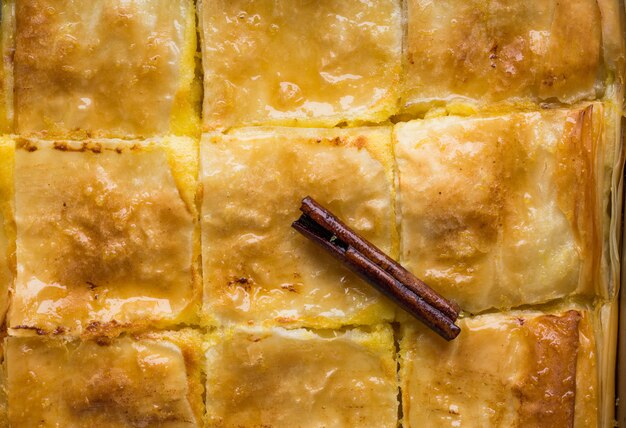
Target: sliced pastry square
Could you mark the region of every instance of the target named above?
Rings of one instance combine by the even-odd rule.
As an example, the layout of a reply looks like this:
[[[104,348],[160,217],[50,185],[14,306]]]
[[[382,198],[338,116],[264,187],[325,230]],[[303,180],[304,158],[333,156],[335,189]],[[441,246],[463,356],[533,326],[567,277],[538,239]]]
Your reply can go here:
[[[498,313],[459,320],[462,334],[452,342],[446,342],[417,323],[405,328],[400,347],[400,375],[403,409],[403,426],[407,428],[464,426],[481,427],[569,426],[582,427],[596,426],[598,418],[598,373],[596,365],[597,355],[593,324],[590,313],[584,310],[571,310],[552,314],[530,312]]]
[[[370,332],[355,329],[321,335],[307,330],[261,329],[238,329],[215,334],[211,339],[206,361],[207,379],[206,402],[209,427],[231,428],[274,427],[395,427],[398,423],[398,412],[395,350],[390,326],[378,326]]]
[[[185,136],[142,141],[92,140],[79,142],[18,139],[15,160],[15,187],[18,273],[10,315],[10,326],[14,329],[35,329],[39,331],[77,334],[106,332],[189,321],[195,312],[200,293],[195,262],[200,246],[195,247],[197,227],[193,202],[197,169],[197,143]]]
[[[395,152],[398,169],[398,202],[401,236],[401,259],[408,269],[445,296],[457,301],[464,309],[473,313],[492,308],[508,308],[521,305],[539,303],[573,294],[606,295],[607,266],[603,255],[605,230],[613,156],[609,146],[604,144],[604,117],[602,104],[594,104],[587,107],[471,118],[446,117],[397,125],[395,129]]]
[[[21,134],[43,132],[57,137],[76,134],[100,137],[149,137],[166,133],[187,134],[197,132],[199,124],[199,83],[195,82],[196,27],[194,0],[93,0],[88,3],[72,0],[31,0],[16,2],[15,98],[17,131]]]
[[[336,260],[291,228],[291,223],[299,217],[300,202],[306,196],[311,196],[384,251],[390,253],[395,251],[393,227],[391,149],[391,129],[387,127],[375,128],[331,129],[257,128],[238,129],[228,134],[205,134],[201,146],[201,168],[202,208],[201,219],[205,314],[224,323],[269,323],[281,325],[333,328],[347,324],[371,324],[390,319],[393,311],[383,297],[347,270]]]
[[[13,131],[14,108],[13,105],[13,60],[15,28],[14,12],[15,8],[15,0],[5,0],[0,5],[0,109],[0,133],[9,133]]]
[[[366,2],[358,0],[330,1],[290,0],[201,0],[198,5],[204,70],[204,88],[203,125],[205,130],[235,126],[258,124],[312,126],[332,126],[339,123],[381,122],[396,112],[400,74],[402,42],[400,0],[385,0]]]
[[[570,103],[583,99],[593,99],[602,94],[605,83],[614,79],[605,67],[603,55],[610,63],[614,46],[623,46],[619,39],[619,10],[613,6],[614,0],[571,0],[566,2],[555,0],[534,1],[518,0],[459,0],[431,1],[409,0],[407,4],[408,24],[406,48],[403,102],[408,109],[421,110],[447,102],[482,104],[502,101],[522,102],[546,100]]]
[[[67,341],[45,337],[9,337],[6,342],[6,367],[8,371],[7,384],[10,426],[47,427],[163,427],[190,428],[203,426],[203,412],[201,372],[202,363],[201,340],[198,334],[185,330],[177,332],[163,332],[133,337],[122,337],[110,340]]]

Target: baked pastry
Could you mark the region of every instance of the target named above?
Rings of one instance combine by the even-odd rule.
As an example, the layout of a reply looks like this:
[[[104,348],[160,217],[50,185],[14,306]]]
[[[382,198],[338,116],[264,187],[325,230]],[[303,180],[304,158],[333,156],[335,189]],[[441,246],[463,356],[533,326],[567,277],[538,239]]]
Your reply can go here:
[[[183,193],[194,188],[196,146],[193,140],[181,137],[141,141],[102,140],[72,141],[47,141],[21,138],[17,140],[15,160],[15,215],[17,226],[17,275],[9,322],[10,328],[74,334],[143,327],[148,323],[177,323],[193,318],[198,292],[195,275],[195,212],[192,193]]]
[[[207,352],[207,402],[209,426],[225,427],[294,426],[329,426],[396,427],[398,422],[396,407],[397,388],[395,353],[392,331],[389,327],[382,327],[369,332],[353,329],[324,336],[306,330],[262,329],[244,329],[228,330],[214,337]]]
[[[623,41],[618,30],[620,26],[618,2],[610,0],[530,1],[493,0],[488,2],[476,0],[452,0],[433,2],[409,0],[407,4],[407,30],[403,101],[405,108],[414,111],[424,111],[435,106],[447,105],[450,109],[465,109],[500,102],[519,104],[554,100],[565,103],[599,98],[615,80],[623,47]]]
[[[605,217],[609,203],[612,168],[619,162],[619,154],[612,145],[607,123],[614,119],[604,112],[602,103],[574,108],[462,118],[446,117],[397,124],[394,131],[396,160],[398,168],[398,206],[401,235],[401,261],[419,277],[446,296],[455,300],[467,311],[478,312],[494,308],[504,309],[523,305],[540,303],[574,294],[607,296],[608,267],[602,257]]]
[[[249,128],[235,130],[226,134],[206,134],[201,142],[202,235],[204,286],[204,311],[209,316],[215,316],[220,323],[269,323],[287,326],[306,326],[320,328],[335,328],[347,324],[370,324],[393,319],[393,310],[378,293],[346,271],[330,257],[319,254],[319,250],[288,227],[298,216],[299,200],[308,193],[329,205],[367,238],[387,252],[394,252],[392,186],[391,127],[343,130],[270,128]]]
[[[45,426],[276,428],[300,426],[366,427],[613,426],[622,208],[624,69],[626,62],[622,2],[615,0],[435,0],[287,0],[3,0],[0,19],[0,306],[0,427]],[[343,232],[351,228],[459,305],[446,304],[429,325],[451,341],[444,341],[290,227],[305,196],[311,196],[346,223],[346,228],[326,227],[305,214],[298,225],[353,264],[357,253],[375,259],[375,250]],[[405,280],[372,263],[364,277],[380,271],[390,285]],[[424,299],[418,309],[437,308]]]
[[[83,2],[72,0],[30,0],[15,2],[16,33],[15,38],[15,114],[17,131],[22,134],[44,131],[49,135],[65,136],[74,132],[101,137],[148,137],[166,133],[187,134],[196,132],[198,124],[196,101],[199,95],[195,80],[196,31],[193,0],[149,0],[137,2],[102,0],[92,0],[87,8]]]
[[[463,319],[460,323],[463,332],[454,343],[447,344],[418,325],[409,326],[404,333],[400,347],[402,401],[405,426],[415,427],[446,426],[564,426],[590,427],[598,425],[597,414],[599,389],[596,365],[597,359],[594,327],[590,312],[572,309],[564,312],[546,314],[529,311],[486,315]]]
[[[200,364],[200,336],[189,331],[148,334],[138,337],[122,337],[105,341],[67,341],[60,339],[37,337],[10,337],[5,344],[8,371],[7,388],[11,426],[83,426],[132,427],[147,426],[201,427],[203,418],[202,391]]]
[[[400,74],[402,39],[400,4],[399,0],[381,0],[374,2],[347,0],[339,2],[300,0],[200,0],[198,5],[205,81],[204,86],[203,124],[205,130],[246,125],[332,126],[342,122],[357,123],[383,121],[396,112]]]

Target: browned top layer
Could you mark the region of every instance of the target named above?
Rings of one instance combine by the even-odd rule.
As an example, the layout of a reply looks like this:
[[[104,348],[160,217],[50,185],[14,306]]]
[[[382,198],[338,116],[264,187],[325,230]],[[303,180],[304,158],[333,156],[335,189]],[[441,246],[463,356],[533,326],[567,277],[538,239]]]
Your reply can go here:
[[[35,131],[49,131],[53,133],[64,133],[81,130],[104,136],[147,136],[169,130],[173,102],[180,83],[181,53],[184,49],[188,13],[192,6],[189,0],[150,0],[138,2],[92,0],[87,7],[83,1],[69,0],[34,0],[16,2],[16,26],[15,81],[17,130],[21,133]]]
[[[573,426],[576,388],[576,368],[579,343],[578,336],[578,327],[581,317],[580,313],[572,310],[560,316],[550,315],[533,318],[524,323],[524,329],[529,343],[528,354],[529,370],[519,390],[521,403],[520,410],[520,426],[543,426],[562,427]],[[584,372],[584,376],[592,375]]]
[[[548,315],[535,312],[517,312],[509,314],[493,314],[459,320],[462,332],[453,342],[446,342],[418,324],[408,329],[401,343],[401,380],[405,425],[410,427],[427,426],[492,426],[525,427],[548,426],[552,427],[595,426],[597,419],[597,390],[596,350],[588,312],[572,310],[560,314]]]

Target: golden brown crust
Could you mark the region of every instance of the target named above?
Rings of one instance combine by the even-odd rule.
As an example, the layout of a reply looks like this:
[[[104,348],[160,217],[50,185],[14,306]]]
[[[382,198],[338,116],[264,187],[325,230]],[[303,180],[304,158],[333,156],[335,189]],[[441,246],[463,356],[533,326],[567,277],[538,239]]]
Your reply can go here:
[[[524,329],[528,335],[529,347],[529,352],[527,356],[529,367],[523,384],[519,386],[519,390],[521,403],[519,413],[520,422],[521,426],[537,426],[570,427],[574,425],[574,419],[577,367],[577,359],[579,344],[579,337],[578,333],[581,314],[576,311],[569,311],[561,316],[547,315],[527,320],[524,325]],[[591,376],[591,373],[581,373],[582,376]]]
[[[223,332],[207,353],[207,414],[210,428],[238,427],[301,427],[304,416],[308,427],[368,427],[395,428],[397,424],[397,389],[392,332],[386,325],[372,334],[351,330],[326,337],[304,330],[263,329]]]
[[[539,55],[536,60],[540,65],[540,72],[537,79],[539,86],[538,95],[540,99],[547,99],[554,98],[569,102],[583,98],[595,98],[594,86],[598,77],[601,85],[605,77],[604,72],[601,68],[602,55],[602,19],[597,0],[570,0],[566,2],[552,0],[553,7],[550,28],[550,40],[545,54]]]
[[[205,130],[235,126],[258,124],[321,126],[332,126],[343,121],[354,122],[382,122],[395,113],[397,105],[397,87],[400,79],[401,31],[400,3],[395,0],[381,0],[374,3],[354,0],[334,1],[282,0],[204,0],[199,5],[205,84],[203,124]]]
[[[597,284],[601,259],[599,221],[605,202],[599,195],[604,195],[604,146],[602,138],[603,109],[600,104],[588,107],[527,113],[515,113],[465,118],[447,117],[399,124],[395,129],[395,151],[398,168],[398,208],[400,212],[402,262],[428,283],[472,313],[494,308],[504,309],[520,305],[539,303],[576,293],[592,294]]]
[[[206,411],[204,400],[205,387],[204,382],[205,374],[204,369],[205,359],[203,352],[206,348],[206,336],[196,329],[185,328],[175,331],[153,331],[136,335],[132,338],[136,340],[147,340],[155,342],[170,342],[180,348],[186,369],[188,382],[187,387],[188,388],[186,397],[190,404],[199,425],[204,419]]]
[[[600,84],[604,83],[601,68],[602,29],[600,11],[596,0],[577,0],[569,1],[547,0],[538,2],[499,0],[489,2],[460,0],[429,2],[410,0],[408,4],[408,20],[405,103],[411,105],[436,101],[442,102],[468,98],[477,103],[524,100],[556,99],[566,102],[595,98],[596,77],[600,74]]]
[[[612,385],[597,376],[609,373],[611,337],[597,340],[609,356],[599,359],[589,313],[579,309],[556,315],[525,311],[474,316],[468,314],[583,295],[590,306],[594,288],[604,287],[602,254],[608,231],[607,202],[609,168],[601,105],[544,111],[535,102],[565,103],[611,95],[613,72],[624,70],[623,31],[607,23],[618,18],[610,0],[344,0],[199,0],[205,71],[205,130],[244,124],[340,125],[332,130],[236,130],[206,138],[198,193],[197,144],[181,154],[142,144],[92,140],[101,136],[139,137],[193,128],[198,99],[180,84],[196,71],[180,65],[196,53],[189,34],[195,33],[193,0],[3,0],[0,83],[0,132],[11,132],[12,83],[7,66],[5,5],[17,4],[17,131],[17,195],[13,190],[0,139],[0,316],[8,305],[5,290],[18,272],[9,333],[2,325],[0,340],[7,338],[9,408],[4,394],[6,375],[0,369],[0,427],[12,426],[200,427],[205,418],[216,428],[314,425],[397,427],[396,351],[390,326],[371,325],[392,320],[393,309],[379,295],[289,232],[300,198],[310,193],[396,258],[393,178],[397,178],[404,261],[431,285],[463,305],[462,336],[446,344],[421,325],[408,327],[400,347],[404,426],[596,427],[600,385],[605,393]],[[356,130],[354,124],[382,123],[395,113],[402,90],[408,115],[447,102],[489,104],[492,112],[511,108],[490,103],[529,102],[530,112],[459,119],[455,117],[398,125],[398,177],[394,177],[388,133],[383,127]],[[198,285],[203,278],[206,322],[218,321],[220,329],[199,339],[200,331],[144,333],[150,328],[184,324],[203,294]],[[407,74],[401,77],[400,5],[408,5]],[[208,349],[206,400],[201,379],[201,341]],[[267,329],[269,325],[340,329],[319,331]],[[14,195],[17,207],[19,265],[15,259]],[[202,205],[202,234],[194,204]],[[368,323],[367,333],[347,326]],[[202,238],[204,279],[199,267]]]
[[[15,64],[16,119],[18,132],[23,133],[42,131],[64,135],[80,130],[88,132],[93,136],[148,136],[169,131],[174,97],[180,86],[181,51],[185,50],[187,15],[193,4],[188,0],[151,0],[142,2],[94,1],[86,8],[82,2],[71,0],[30,0],[17,2],[16,17],[17,26]]]
[[[388,166],[375,155],[375,147],[390,156],[390,129],[381,127],[343,130],[271,128],[249,128],[223,135],[204,135],[201,149],[202,221],[204,296],[204,312],[209,316],[215,315],[221,323],[269,323],[288,326],[312,326],[318,328],[335,328],[347,324],[370,324],[392,319],[392,310],[377,292],[354,276],[289,227],[299,216],[298,208],[303,197],[310,195],[325,204],[362,234],[388,252],[392,250],[392,226],[391,183]]]
[[[406,325],[400,347],[400,377],[403,401],[404,427],[411,428],[426,426],[461,426],[467,423],[472,426],[508,426],[512,427],[547,426],[595,426],[597,422],[597,403],[598,397],[595,342],[589,321],[590,313],[580,310],[570,310],[563,313],[552,314],[530,311],[498,313],[463,319],[459,321],[462,332],[453,342],[446,342],[420,324]]]
[[[16,217],[18,229],[18,243],[17,250],[19,265],[13,308],[10,317],[10,326],[34,327],[50,333],[63,326],[68,334],[113,334],[123,329],[142,326],[143,322],[159,320],[174,322],[192,302],[196,292],[192,269],[194,221],[174,181],[165,150],[153,144],[104,140],[85,142],[46,142],[19,139],[16,157]],[[42,248],[40,241],[44,240],[50,244]]]
[[[599,409],[611,408],[614,402],[611,394],[605,392],[611,388],[612,381],[607,385],[603,374],[595,375],[603,370],[613,375],[613,369],[610,364],[600,363],[610,351],[608,345],[603,348],[599,346],[606,338],[599,334],[596,338],[595,327],[591,321],[591,314],[587,312],[581,312],[581,318],[578,331],[579,343],[577,352],[575,408],[574,417],[574,427],[594,428],[603,425],[604,421],[613,419],[608,412],[598,412]]]
[[[146,426],[201,427],[201,418],[189,397],[189,392],[200,395],[201,391],[191,385],[200,381],[198,367],[189,367],[175,336],[172,340],[166,337],[133,339],[127,337],[104,341],[67,342],[57,339],[12,337],[8,339],[7,360],[8,373],[9,417],[12,426],[73,426],[142,427]]]
[[[571,112],[570,119],[566,123],[562,138],[557,146],[556,155],[557,168],[555,174],[555,182],[559,207],[567,217],[575,237],[581,257],[590,261],[583,266],[586,271],[583,275],[599,279],[600,260],[598,256],[602,251],[602,224],[601,210],[596,209],[602,200],[603,189],[598,189],[598,183],[603,183],[602,166],[605,148],[602,140],[603,134],[601,125],[597,122],[602,120],[603,110],[602,104],[593,104],[581,110]]]

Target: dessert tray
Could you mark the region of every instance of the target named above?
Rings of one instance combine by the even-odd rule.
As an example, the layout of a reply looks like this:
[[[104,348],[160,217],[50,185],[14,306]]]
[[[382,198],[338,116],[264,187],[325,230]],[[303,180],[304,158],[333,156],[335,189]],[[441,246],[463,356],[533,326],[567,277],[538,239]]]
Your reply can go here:
[[[617,419],[626,427],[626,409],[615,410],[618,386],[626,400],[626,362],[617,367],[624,157],[622,131],[625,62],[623,2],[616,0],[127,0],[2,0],[0,31],[0,301],[1,330],[0,427],[405,427],[612,427]],[[346,236],[368,253],[405,276],[397,262],[450,302],[442,305],[455,316],[441,321],[417,320],[404,310],[423,303],[400,306],[367,283],[374,273],[395,284],[382,270],[351,271],[309,239],[313,199],[325,218],[342,222],[339,232],[322,232],[329,250]]]

